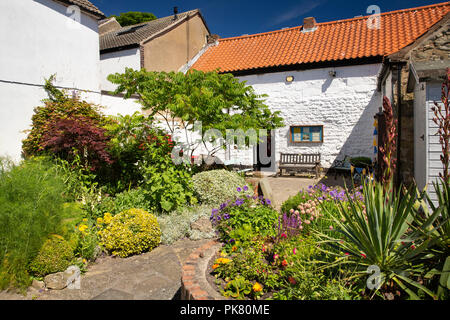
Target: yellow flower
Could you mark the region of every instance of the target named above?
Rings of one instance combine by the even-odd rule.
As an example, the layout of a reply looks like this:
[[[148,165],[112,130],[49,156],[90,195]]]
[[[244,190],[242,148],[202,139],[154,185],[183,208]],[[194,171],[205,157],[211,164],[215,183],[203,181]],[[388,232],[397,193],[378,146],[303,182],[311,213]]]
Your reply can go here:
[[[253,286],[253,291],[256,292],[261,292],[263,288],[262,289],[262,285],[260,285],[257,281]]]
[[[220,254],[221,257],[226,257],[227,255],[228,254],[224,251],[223,250]]]
[[[87,264],[87,260],[85,259],[82,260],[84,264]]]
[[[82,232],[84,232],[87,228],[88,230],[88,226],[83,224],[79,226],[78,229]]]
[[[88,221],[86,217],[85,219],[84,217],[83,222],[87,222]]]
[[[97,222],[98,224],[102,224],[103,222],[103,218],[99,218],[101,217],[97,218]]]
[[[220,258],[216,260],[216,264],[226,264],[232,261],[232,260],[225,258]]]
[[[233,246],[232,249],[233,252],[237,251],[237,247],[235,246]]]
[[[219,264],[215,264],[211,267],[214,269],[215,269],[220,266],[219,265]]]

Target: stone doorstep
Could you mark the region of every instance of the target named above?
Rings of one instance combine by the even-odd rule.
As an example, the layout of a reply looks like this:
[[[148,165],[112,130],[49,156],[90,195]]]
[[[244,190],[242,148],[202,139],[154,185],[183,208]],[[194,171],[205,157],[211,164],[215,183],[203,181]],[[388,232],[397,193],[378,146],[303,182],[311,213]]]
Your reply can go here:
[[[210,260],[221,247],[221,244],[214,240],[207,243],[193,252],[186,261],[182,268],[182,274],[181,281],[182,285],[181,290],[181,300],[224,300],[224,297],[217,293],[215,289],[211,287],[206,278],[207,267]]]

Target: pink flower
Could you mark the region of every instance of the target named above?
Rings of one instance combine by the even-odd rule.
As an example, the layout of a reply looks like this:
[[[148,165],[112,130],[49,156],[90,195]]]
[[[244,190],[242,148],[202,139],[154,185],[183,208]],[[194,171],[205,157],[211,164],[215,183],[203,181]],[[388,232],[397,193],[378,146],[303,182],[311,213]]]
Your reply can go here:
[[[347,256],[349,256],[349,253],[347,252],[343,253]]]
[[[332,230],[333,230],[333,226],[330,226],[329,229]]]
[[[295,256],[296,252],[296,248],[293,249],[293,253]]]
[[[284,233],[282,233],[281,236],[281,238],[287,238],[287,235]]]
[[[361,255],[364,259],[367,258],[367,257],[363,252]]]
[[[274,261],[275,260],[279,258],[278,254],[274,254],[273,257]]]

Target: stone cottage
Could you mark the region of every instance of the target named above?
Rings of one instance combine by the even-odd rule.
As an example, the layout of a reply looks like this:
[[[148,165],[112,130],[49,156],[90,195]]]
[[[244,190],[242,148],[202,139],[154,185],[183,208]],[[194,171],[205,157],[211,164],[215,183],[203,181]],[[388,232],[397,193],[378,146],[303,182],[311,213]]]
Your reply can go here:
[[[263,33],[220,39],[203,53],[193,65],[192,69],[210,71],[218,69],[222,73],[231,73],[253,86],[257,93],[269,95],[266,102],[272,111],[281,111],[286,126],[273,133],[271,154],[272,160],[268,171],[276,170],[281,153],[320,153],[322,157],[322,167],[330,167],[335,159],[341,159],[347,156],[364,156],[374,158],[373,130],[374,116],[382,105],[382,97],[389,92],[379,92],[378,79],[383,67],[383,61],[388,56],[411,44],[443,19],[450,9],[450,2],[431,5],[383,13],[379,15],[358,17],[336,21],[318,23],[314,18],[306,18],[301,26]],[[250,156],[244,152],[235,153],[236,162],[248,164],[257,163],[257,157],[254,150],[249,150]]]

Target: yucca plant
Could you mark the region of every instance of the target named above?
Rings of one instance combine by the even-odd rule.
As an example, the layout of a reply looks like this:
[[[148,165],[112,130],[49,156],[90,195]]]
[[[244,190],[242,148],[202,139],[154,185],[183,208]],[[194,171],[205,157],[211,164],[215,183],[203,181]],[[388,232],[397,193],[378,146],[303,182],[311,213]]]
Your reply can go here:
[[[417,211],[413,209],[416,201],[416,189],[393,191],[393,181],[389,183],[388,188],[377,182],[368,181],[363,184],[364,202],[359,202],[348,196],[348,203],[339,203],[338,216],[332,216],[335,233],[320,233],[321,242],[331,245],[335,250],[326,252],[337,256],[335,263],[324,265],[327,267],[348,265],[356,271],[353,277],[368,277],[369,268],[379,269],[379,283],[374,294],[382,287],[392,287],[394,282],[414,299],[418,299],[415,290],[420,289],[435,298],[435,294],[413,279],[425,272],[424,263],[426,259],[426,250],[433,239],[425,239],[420,233],[414,232],[410,225],[415,221]]]

